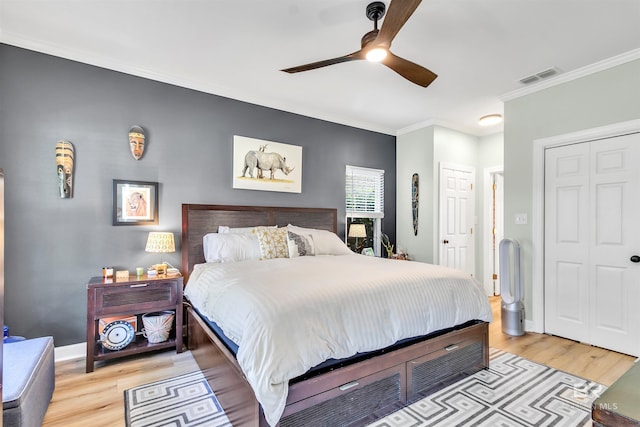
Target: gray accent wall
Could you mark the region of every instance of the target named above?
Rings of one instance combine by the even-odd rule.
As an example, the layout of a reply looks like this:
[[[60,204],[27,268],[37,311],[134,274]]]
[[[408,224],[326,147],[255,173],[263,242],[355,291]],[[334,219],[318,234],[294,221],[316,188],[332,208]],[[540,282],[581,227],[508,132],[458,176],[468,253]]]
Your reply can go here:
[[[133,271],[138,266],[146,267],[159,261],[157,254],[144,253],[148,231],[173,231],[179,244],[182,203],[323,207],[338,208],[339,234],[344,235],[344,177],[346,164],[385,170],[385,216],[382,229],[395,241],[396,156],[395,137],[311,118],[204,93],[0,44],[0,166],[5,172],[5,320],[14,335],[30,337],[54,335],[56,347],[86,340],[86,283],[90,277],[100,275],[103,265]],[[233,134],[302,146],[303,160],[302,194],[232,189],[231,163]],[[113,179],[159,182],[159,226],[112,226],[112,183]],[[55,159],[55,142],[65,138],[75,145],[74,197],[61,200],[58,192]],[[143,158],[137,162],[129,152],[128,130],[133,125],[141,125],[146,131],[146,146]],[[163,258],[178,267],[180,263],[179,246],[176,252]]]

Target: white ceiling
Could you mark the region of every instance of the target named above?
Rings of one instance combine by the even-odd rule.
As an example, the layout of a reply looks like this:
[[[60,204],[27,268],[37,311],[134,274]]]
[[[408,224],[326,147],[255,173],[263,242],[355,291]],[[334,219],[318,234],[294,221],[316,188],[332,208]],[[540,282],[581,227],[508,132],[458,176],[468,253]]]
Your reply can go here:
[[[519,79],[554,66],[566,73],[621,55],[640,57],[640,0],[424,0],[396,37],[391,48],[395,54],[432,70],[440,76],[427,89],[414,85],[380,64],[356,61],[291,75],[278,70],[358,51],[362,35],[374,27],[364,14],[368,0],[273,0],[269,1],[215,0],[1,0],[0,5],[0,42],[278,109],[394,135],[421,125],[439,124],[477,135],[501,131],[501,125],[483,129],[476,124],[479,116],[503,112],[502,96],[524,88]]]

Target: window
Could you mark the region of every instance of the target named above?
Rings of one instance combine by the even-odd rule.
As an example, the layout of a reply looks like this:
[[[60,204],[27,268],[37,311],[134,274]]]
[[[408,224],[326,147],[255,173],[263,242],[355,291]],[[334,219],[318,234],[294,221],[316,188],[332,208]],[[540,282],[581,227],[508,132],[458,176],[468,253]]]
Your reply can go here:
[[[381,221],[384,217],[384,170],[365,168],[346,165],[345,185],[346,219],[347,228],[345,237],[348,245],[354,250],[358,252],[367,247],[373,247],[375,255],[380,256],[381,236]],[[366,237],[349,237],[350,226],[357,223],[366,225]]]

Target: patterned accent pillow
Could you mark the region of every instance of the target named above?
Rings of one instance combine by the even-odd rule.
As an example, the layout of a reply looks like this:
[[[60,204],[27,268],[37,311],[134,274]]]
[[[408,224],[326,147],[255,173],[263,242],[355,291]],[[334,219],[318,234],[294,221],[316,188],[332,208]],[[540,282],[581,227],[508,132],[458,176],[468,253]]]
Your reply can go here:
[[[287,238],[287,228],[274,228],[258,227],[255,231],[260,245],[261,259],[285,258],[289,257]]]
[[[315,250],[312,236],[308,234],[309,235],[304,235],[298,234],[288,231],[287,235],[288,245],[288,253],[290,258],[301,256],[315,256]]]

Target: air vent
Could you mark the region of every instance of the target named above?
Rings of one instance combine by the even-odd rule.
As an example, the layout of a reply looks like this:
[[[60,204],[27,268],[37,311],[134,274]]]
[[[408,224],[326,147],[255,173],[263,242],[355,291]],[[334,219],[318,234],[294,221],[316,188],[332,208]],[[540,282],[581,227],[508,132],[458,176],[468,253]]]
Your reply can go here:
[[[525,77],[519,80],[521,84],[530,84],[538,81],[544,79],[549,78],[561,72],[557,67],[552,67],[534,74],[530,76]]]
[[[539,80],[539,78],[534,75],[530,76],[520,79],[520,82],[524,84],[529,84],[535,82]]]
[[[556,68],[549,68],[549,69],[542,71],[536,74],[536,76],[542,79],[550,77],[557,74],[560,71]]]

